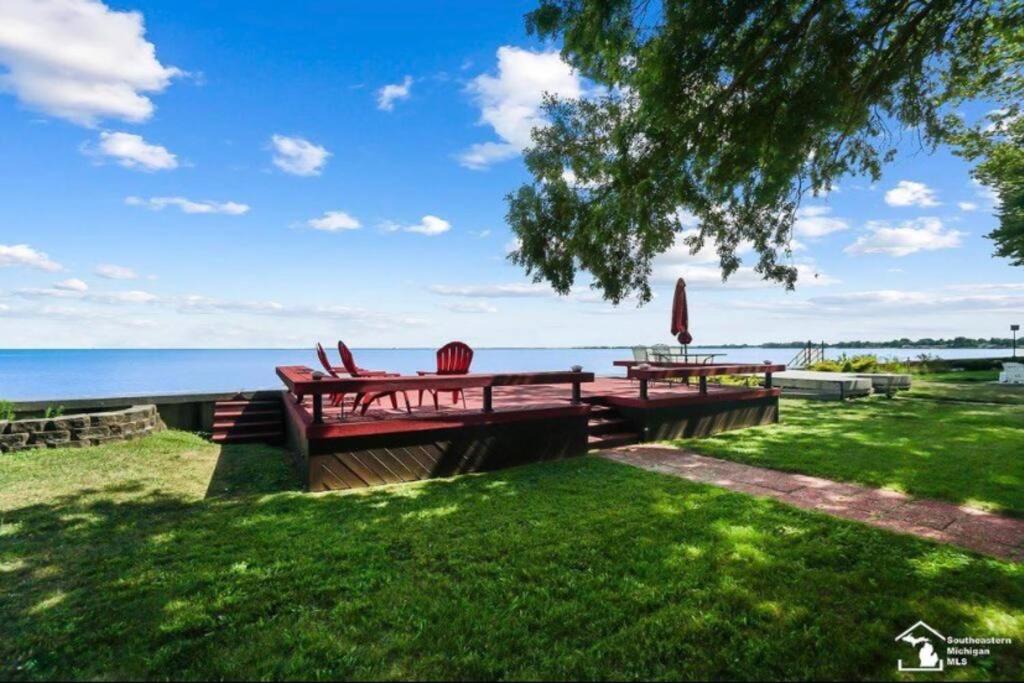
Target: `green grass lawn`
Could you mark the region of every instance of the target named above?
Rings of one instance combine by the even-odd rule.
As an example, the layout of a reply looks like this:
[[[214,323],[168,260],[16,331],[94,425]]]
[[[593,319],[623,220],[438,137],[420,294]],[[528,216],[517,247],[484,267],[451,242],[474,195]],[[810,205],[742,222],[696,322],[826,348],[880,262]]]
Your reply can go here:
[[[707,439],[675,441],[676,444],[704,454],[761,466],[903,491],[918,496],[953,501],[1020,516],[1024,514],[1024,402],[1014,404],[960,403],[917,398],[903,394],[893,400],[879,397],[843,402],[788,400],[781,401],[781,424],[725,433]],[[958,385],[970,393],[969,385]]]
[[[137,442],[79,451],[51,451],[0,456],[0,679],[231,678],[567,678],[801,679],[892,678],[897,657],[909,655],[892,638],[920,618],[950,635],[1007,636],[1016,641],[976,667],[952,671],[954,677],[1014,679],[1024,674],[1024,567],[591,457],[348,494],[299,494],[283,452],[265,447],[217,447],[189,434],[168,432]]]
[[[911,390],[905,395],[912,397],[951,401],[994,403],[1004,403],[1024,405],[1024,385],[998,384],[981,380],[957,382],[945,375],[934,377],[929,376],[928,381],[920,381],[915,377]]]
[[[950,370],[939,372],[934,372],[914,374],[913,379],[914,383],[920,380],[928,382],[964,383],[987,382],[995,382],[998,380],[999,370]]]

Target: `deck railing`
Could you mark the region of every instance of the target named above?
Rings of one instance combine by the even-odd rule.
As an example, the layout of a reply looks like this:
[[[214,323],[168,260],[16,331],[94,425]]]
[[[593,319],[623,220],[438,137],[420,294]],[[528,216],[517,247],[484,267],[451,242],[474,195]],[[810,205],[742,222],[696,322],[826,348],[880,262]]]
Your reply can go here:
[[[421,390],[448,391],[460,389],[483,388],[483,413],[493,412],[492,388],[509,386],[571,384],[570,400],[573,405],[581,404],[581,384],[594,382],[594,373],[573,370],[567,371],[520,373],[476,373],[460,375],[395,376],[387,377],[332,377],[304,366],[282,366],[275,369],[291,394],[300,402],[307,396],[313,397],[313,423],[323,423],[323,396],[331,394],[359,394],[368,395],[394,391],[414,391]]]
[[[642,364],[635,361],[615,361],[615,365],[627,367],[627,376],[631,379],[639,380],[640,400],[648,400],[648,383],[653,380],[665,380],[671,378],[688,379],[694,377],[699,378],[699,391],[703,396],[708,393],[707,377],[713,376],[765,374],[765,387],[770,389],[772,385],[772,373],[785,371],[786,365],[768,363],[758,364],[714,364],[704,365],[681,363],[668,363]]]
[[[819,346],[809,341],[806,346],[801,349],[787,365],[790,369],[803,369],[815,363],[820,362],[825,360],[825,346],[823,341]]]

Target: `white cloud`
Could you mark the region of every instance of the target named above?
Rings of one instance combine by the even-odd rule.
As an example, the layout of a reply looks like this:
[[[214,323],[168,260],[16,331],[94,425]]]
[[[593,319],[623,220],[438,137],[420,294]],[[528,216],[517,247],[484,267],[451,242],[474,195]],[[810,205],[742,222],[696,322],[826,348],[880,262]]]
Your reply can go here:
[[[95,272],[99,276],[106,279],[123,280],[128,280],[137,279],[138,275],[133,269],[122,266],[110,264],[103,264],[96,267]]]
[[[897,313],[916,312],[936,313],[941,311],[960,310],[972,311],[1018,309],[1024,310],[1024,296],[1008,294],[959,295],[947,296],[930,292],[895,290],[878,290],[814,297],[808,300],[811,304],[827,311],[840,312],[850,309]]]
[[[808,206],[800,208],[797,212],[796,220],[794,224],[794,230],[797,235],[809,238],[816,238],[848,229],[849,225],[845,220],[831,216],[831,208],[824,206]]]
[[[98,0],[3,0],[0,4],[0,63],[7,71],[0,76],[0,89],[11,92],[26,106],[82,125],[93,126],[99,119],[109,117],[135,122],[144,121],[152,115],[154,107],[147,94],[163,92],[173,78],[182,74],[180,70],[162,65],[156,58],[155,46],[146,40],[143,18],[139,12],[114,11]]]
[[[29,288],[16,290],[15,294],[23,298],[44,298],[73,299],[104,304],[147,304],[159,301],[159,297],[151,293],[139,290],[133,290],[114,292],[91,292],[87,289],[76,289],[72,287],[64,286],[68,283],[59,283],[51,288]]]
[[[129,290],[131,291],[91,294],[89,299],[106,303],[142,304],[147,303],[152,303],[158,301],[159,297],[151,293],[139,290]]]
[[[134,206],[144,206],[157,211],[161,210],[169,206],[174,206],[187,214],[213,214],[242,215],[250,211],[251,207],[245,204],[230,201],[224,202],[209,200],[195,201],[180,197],[154,197],[147,199],[131,196],[125,199],[126,204]]]
[[[742,266],[730,276],[728,280],[723,283],[721,268],[716,265],[688,265],[684,264],[655,266],[653,278],[656,282],[671,283],[681,276],[685,279],[688,287],[692,289],[778,289],[782,286],[775,282],[767,281],[751,267]],[[840,281],[825,273],[812,263],[802,263],[793,265],[797,270],[797,288],[837,285]]]
[[[328,211],[321,217],[308,220],[307,225],[313,229],[330,232],[334,232],[358,229],[362,224],[355,218],[343,211]]]
[[[845,252],[856,255],[873,254],[881,254],[897,257],[905,256],[921,251],[928,251],[958,247],[961,243],[961,238],[965,233],[945,228],[939,218],[929,217],[922,217],[916,219],[905,221],[895,226],[884,221],[869,221],[867,225],[868,233],[860,236],[854,243],[845,248]]]
[[[742,266],[723,283],[719,256],[713,241],[707,240],[702,248],[694,255],[684,240],[698,233],[692,229],[678,233],[672,248],[654,258],[652,278],[655,282],[673,283],[681,276],[695,289],[768,289],[781,287],[778,283],[766,281],[751,266]],[[807,258],[794,265],[798,275],[797,287],[834,285],[840,281],[825,273]],[[737,246],[736,254],[743,257],[754,252],[753,242],[743,241]],[[804,250],[805,246],[793,239],[789,247],[794,251]],[[684,212],[679,218],[686,224],[694,224]]]
[[[408,232],[422,234],[428,236],[434,236],[442,234],[450,230],[451,226],[449,222],[436,216],[431,215],[427,215],[422,218],[420,223],[413,225],[407,226],[403,229]]]
[[[583,90],[579,75],[563,61],[557,51],[534,52],[511,46],[502,46],[497,51],[498,75],[482,74],[471,81],[468,90],[481,110],[480,123],[491,126],[499,138],[499,142],[487,142],[474,145],[458,157],[462,165],[472,169],[482,169],[492,164],[512,157],[532,144],[531,133],[533,128],[546,125],[541,109],[544,94],[548,93],[568,98],[582,96]]]
[[[84,322],[134,328],[157,328],[157,323],[134,316],[126,316],[119,312],[102,311],[90,308],[58,306],[32,306],[27,308],[12,309],[0,307],[0,311],[5,311],[5,315],[15,318],[50,321],[79,322]],[[82,329],[77,327],[73,327],[68,329],[73,339],[81,339]],[[115,338],[121,343],[124,338],[119,330]],[[94,331],[94,327],[90,325],[88,331]]]
[[[55,289],[74,292],[86,292],[89,288],[86,282],[76,278],[72,278],[56,283],[54,286]]]
[[[426,215],[421,219],[420,223],[411,225],[406,225],[390,220],[386,220],[379,223],[379,228],[385,232],[395,232],[402,231],[421,234],[428,236],[434,236],[442,234],[450,230],[451,226],[449,222],[436,216]]]
[[[0,267],[23,266],[51,272],[62,270],[62,266],[52,260],[44,253],[40,252],[26,244],[12,245],[6,245],[0,244]]]
[[[385,111],[392,111],[394,108],[394,101],[409,99],[411,92],[411,87],[413,83],[412,77],[407,75],[400,84],[387,84],[378,91],[378,109]]]
[[[177,157],[163,146],[147,143],[140,135],[121,132],[101,132],[99,141],[98,148],[85,148],[86,152],[95,155],[101,155],[113,158],[117,163],[123,167],[147,171],[168,170],[178,167]]]
[[[978,292],[987,292],[1004,290],[1017,291],[1024,291],[1024,282],[1017,282],[1015,283],[978,283],[950,285],[946,289],[961,291]]]
[[[282,170],[290,174],[302,176],[311,176],[320,175],[327,160],[332,155],[325,148],[302,138],[276,134],[272,136],[271,142],[274,152],[273,163]]]
[[[507,143],[486,142],[484,143],[476,143],[458,155],[459,162],[462,166],[475,170],[483,170],[493,164],[513,158],[519,155],[521,150],[516,145]]]
[[[924,183],[903,180],[898,182],[896,186],[885,193],[885,202],[891,206],[905,207],[910,206],[931,207],[940,205],[933,190]]]
[[[963,211],[967,212],[971,212],[976,210],[979,208],[978,203],[961,201],[957,204],[959,208]]]
[[[1002,316],[1009,312],[1024,312],[1024,294],[1002,293],[987,293],[947,294],[934,291],[890,290],[858,291],[816,296],[805,299],[778,301],[739,300],[732,303],[736,308],[766,312],[781,316],[807,318],[820,321],[825,316],[833,316],[837,325],[853,322],[853,333],[874,327],[879,333],[878,339],[891,338],[892,320],[877,326],[872,324],[882,318],[898,318],[904,328],[922,317],[930,317],[942,320],[938,327],[927,327],[921,336],[941,336],[948,333],[949,325],[966,325],[977,324],[977,315],[988,313]],[[968,316],[961,319],[949,317],[958,313]],[[952,286],[946,289],[961,289],[961,286]]]
[[[545,297],[552,296],[552,291],[544,284],[516,283],[509,284],[473,285],[433,285],[428,288],[433,293],[444,296],[456,296],[478,298],[512,298]]]
[[[359,325],[371,329],[392,330],[413,326],[424,326],[428,322],[418,317],[340,305],[287,305],[272,301],[226,301],[198,295],[192,295],[180,300],[177,304],[179,311],[197,313],[238,313],[286,318],[307,318],[317,320],[341,320]]]
[[[467,302],[450,302],[442,304],[442,307],[453,312],[459,313],[476,314],[484,313],[485,314],[493,314],[499,312],[496,307],[488,303],[480,301],[471,301]]]

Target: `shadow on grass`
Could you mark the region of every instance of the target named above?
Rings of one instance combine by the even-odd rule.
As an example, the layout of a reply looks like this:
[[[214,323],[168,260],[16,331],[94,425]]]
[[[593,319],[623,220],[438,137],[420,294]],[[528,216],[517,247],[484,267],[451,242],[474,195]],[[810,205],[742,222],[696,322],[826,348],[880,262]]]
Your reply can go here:
[[[712,438],[674,442],[698,452],[764,467],[804,473],[876,487],[890,487],[922,497],[973,505],[1012,515],[1024,515],[1024,460],[1020,456],[1020,445],[1024,440],[1024,406],[948,404],[902,397],[895,401],[871,399],[835,404],[790,400],[781,405],[782,424],[722,434]]]
[[[287,462],[284,467],[267,467],[268,460],[281,459],[280,449],[258,444],[226,444],[221,447],[206,493],[207,498],[302,490],[298,477],[291,470],[291,463]]]
[[[0,530],[3,588],[0,594],[0,677],[11,678],[764,678],[891,677],[898,650],[891,638],[919,618],[953,634],[1024,636],[1024,569],[970,554],[591,458],[530,466],[484,475],[341,495],[315,495],[232,489],[258,459],[226,449],[214,496],[201,500],[120,485],[86,495],[79,493],[6,512]],[[995,676],[1018,677],[1023,649],[1007,648],[989,663]],[[1009,632],[992,633],[993,623]]]

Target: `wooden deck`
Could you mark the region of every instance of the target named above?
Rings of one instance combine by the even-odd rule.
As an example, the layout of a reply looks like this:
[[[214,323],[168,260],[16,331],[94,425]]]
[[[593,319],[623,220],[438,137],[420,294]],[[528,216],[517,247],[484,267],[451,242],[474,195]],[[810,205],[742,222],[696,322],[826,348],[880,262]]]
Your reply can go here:
[[[343,412],[340,407],[324,406],[324,435],[366,434],[372,430],[368,425],[401,429],[400,425],[384,425],[390,422],[448,422],[456,424],[479,417],[483,410],[483,389],[465,389],[465,408],[461,401],[453,405],[450,393],[442,393],[436,412],[429,394],[425,395],[422,407],[418,403],[417,391],[409,390],[411,413],[407,412],[401,400],[398,408],[392,408],[386,399],[377,402],[363,415],[354,414],[351,408],[352,397],[348,397]],[[582,388],[582,403],[593,405],[624,406],[633,408],[680,406],[778,395],[778,390],[709,384],[706,394],[701,394],[699,387],[665,383],[650,385],[647,401],[639,398],[639,382],[626,379],[599,377]],[[494,418],[501,420],[501,415],[526,411],[548,411],[569,406],[572,400],[565,388],[552,385],[509,386],[492,389]],[[312,399],[308,397],[303,402],[304,411],[312,415]]]
[[[283,395],[288,441],[309,491],[355,488],[496,469],[529,462],[582,455],[591,449],[666,438],[703,436],[730,429],[777,421],[779,389],[718,384],[706,381],[707,375],[723,374],[713,368],[694,386],[658,377],[640,379],[600,378],[581,372],[472,375],[431,379],[408,377],[367,380],[315,377],[309,368],[286,367],[277,369],[289,390]],[[356,391],[386,390],[406,390],[411,408],[407,410],[400,392],[396,409],[386,397],[371,405],[365,414],[353,409]],[[433,382],[440,388],[438,410],[428,392],[419,404],[419,390]],[[331,405],[330,392],[347,391],[343,406]],[[463,388],[466,402],[452,402],[454,388]],[[318,404],[311,390],[322,396]]]

